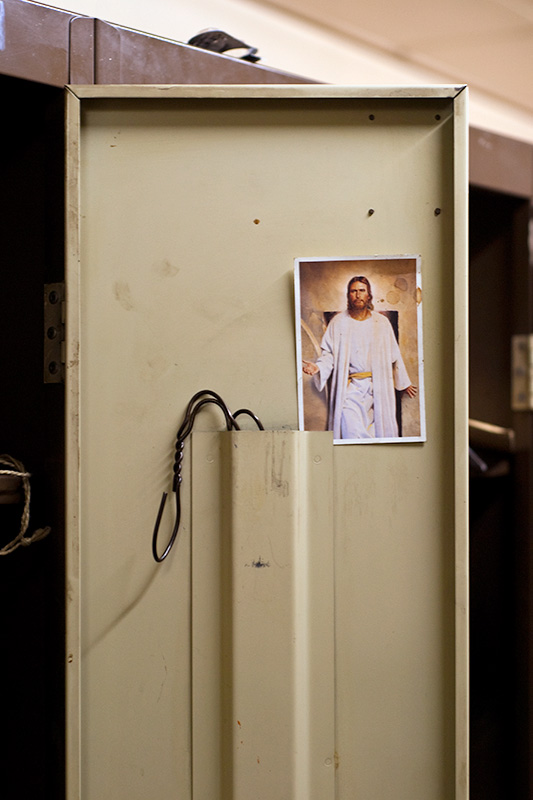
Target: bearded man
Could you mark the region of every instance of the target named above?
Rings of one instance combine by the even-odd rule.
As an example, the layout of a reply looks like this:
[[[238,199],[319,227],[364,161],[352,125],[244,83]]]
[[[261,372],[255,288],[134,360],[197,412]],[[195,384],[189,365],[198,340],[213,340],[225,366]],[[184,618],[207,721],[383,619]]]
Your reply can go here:
[[[355,276],[349,281],[347,289],[347,309],[335,315],[330,322],[324,334],[321,344],[321,354],[315,363],[303,360],[303,373],[314,376],[319,391],[323,390],[330,376],[332,380],[329,399],[328,430],[333,430],[334,439],[354,439],[395,438],[399,436],[396,414],[395,390],[404,391],[411,399],[417,395],[417,389],[412,384],[404,364],[394,332],[388,319],[374,310],[370,283],[365,276]]]

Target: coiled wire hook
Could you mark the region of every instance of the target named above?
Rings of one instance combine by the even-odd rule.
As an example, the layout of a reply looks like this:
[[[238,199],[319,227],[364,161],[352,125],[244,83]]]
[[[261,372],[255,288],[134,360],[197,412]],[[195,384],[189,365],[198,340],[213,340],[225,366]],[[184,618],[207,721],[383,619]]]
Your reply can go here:
[[[227,430],[241,430],[236,420],[238,416],[243,415],[251,416],[259,430],[264,430],[262,423],[254,413],[248,409],[243,408],[232,414],[227,405],[218,394],[210,390],[202,390],[195,394],[188,403],[182,424],[177,432],[172,487],[176,500],[176,514],[173,529],[164,552],[159,556],[157,547],[159,530],[168,494],[167,492],[163,492],[154,528],[152,539],[152,553],[155,561],[160,564],[169,554],[176,540],[179,528],[181,516],[181,506],[180,491],[182,479],[181,473],[185,440],[192,430],[196,416],[203,406],[213,404],[221,408],[224,414]]]

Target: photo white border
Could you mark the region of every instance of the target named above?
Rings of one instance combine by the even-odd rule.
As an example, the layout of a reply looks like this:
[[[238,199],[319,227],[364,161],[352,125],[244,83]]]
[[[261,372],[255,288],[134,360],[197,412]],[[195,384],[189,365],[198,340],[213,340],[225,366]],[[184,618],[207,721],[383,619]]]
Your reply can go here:
[[[416,290],[420,298],[417,302],[417,334],[418,368],[417,382],[420,424],[420,435],[403,437],[358,439],[334,439],[332,443],[341,445],[394,443],[395,444],[426,442],[426,413],[424,383],[423,330],[422,300],[421,259],[420,254],[393,254],[391,255],[362,255],[347,257],[326,256],[298,257],[294,258],[294,276],[297,376],[298,412],[299,430],[305,431],[304,420],[304,397],[303,386],[301,321],[300,264],[315,262],[340,262],[415,260]]]

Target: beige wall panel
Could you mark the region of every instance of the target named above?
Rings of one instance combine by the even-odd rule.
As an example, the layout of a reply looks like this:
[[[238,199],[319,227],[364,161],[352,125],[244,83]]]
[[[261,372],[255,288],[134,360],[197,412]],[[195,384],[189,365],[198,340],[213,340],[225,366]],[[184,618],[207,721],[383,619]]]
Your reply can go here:
[[[70,259],[71,287],[80,275],[79,330],[75,287],[70,293],[69,351],[80,336],[80,363],[69,365],[71,382],[80,381],[80,483],[72,451],[70,493],[80,493],[81,635],[81,800],[190,796],[190,510],[187,488],[181,536],[170,557],[160,566],[151,561],[150,540],[161,490],[169,485],[175,433],[189,399],[198,389],[215,389],[233,409],[246,405],[257,413],[267,429],[297,429],[293,258],[420,253],[422,269],[427,443],[334,447],[334,529],[336,560],[336,696],[337,798],[346,800],[442,800],[464,796],[456,786],[455,748],[463,730],[465,707],[455,714],[456,653],[464,666],[465,640],[455,641],[455,537],[465,540],[456,500],[464,503],[463,443],[454,449],[454,421],[466,419],[466,406],[455,407],[464,379],[464,267],[454,225],[454,191],[462,190],[461,178],[454,188],[455,101],[447,97],[316,98],[323,88],[291,97],[224,98],[82,99],[79,182],[72,155],[70,210],[79,220],[80,260]],[[221,429],[220,412],[203,411],[196,422],[199,430]],[[77,542],[77,522],[72,519],[70,536]],[[75,619],[69,625],[75,652]]]

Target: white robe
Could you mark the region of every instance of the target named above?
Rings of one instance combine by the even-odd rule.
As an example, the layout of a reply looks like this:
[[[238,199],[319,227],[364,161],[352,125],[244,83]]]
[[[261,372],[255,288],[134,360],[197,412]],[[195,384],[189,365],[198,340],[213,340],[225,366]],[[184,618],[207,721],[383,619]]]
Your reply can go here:
[[[373,333],[370,351],[373,397],[374,434],[376,438],[397,438],[399,434],[396,418],[396,402],[394,389],[401,390],[406,389],[411,383],[406,369],[390,322],[384,315],[373,311],[371,315],[373,326]],[[333,373],[329,403],[328,430],[333,430],[334,439],[342,439],[341,427],[343,411],[349,379],[350,357],[350,326],[361,324],[350,317],[349,312],[346,310],[337,314],[330,322],[321,342],[321,355],[316,363],[319,369],[316,379],[319,390],[323,389],[331,374]]]

